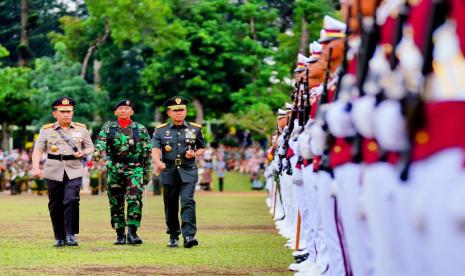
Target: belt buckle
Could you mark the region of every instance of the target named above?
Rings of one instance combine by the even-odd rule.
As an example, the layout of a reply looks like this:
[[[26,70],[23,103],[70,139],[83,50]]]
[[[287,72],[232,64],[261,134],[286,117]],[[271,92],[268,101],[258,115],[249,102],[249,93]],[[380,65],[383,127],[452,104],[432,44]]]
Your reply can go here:
[[[58,155],[60,156],[60,161],[64,161],[63,157],[65,156],[62,154]]]
[[[182,162],[181,158],[176,158],[175,161],[175,165],[177,166],[181,165],[181,160]]]

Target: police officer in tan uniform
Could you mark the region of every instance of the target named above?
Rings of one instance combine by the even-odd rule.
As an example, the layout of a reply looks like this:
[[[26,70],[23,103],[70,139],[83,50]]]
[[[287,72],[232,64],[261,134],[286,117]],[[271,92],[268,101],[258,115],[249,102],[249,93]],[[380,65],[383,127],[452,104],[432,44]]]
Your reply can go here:
[[[52,103],[53,115],[58,121],[43,126],[35,143],[32,159],[33,165],[33,173],[35,177],[41,178],[45,177],[49,196],[49,203],[48,205],[56,241],[54,246],[57,247],[78,245],[74,235],[79,233],[79,211],[80,189],[82,182],[83,170],[82,159],[88,155],[92,155],[94,148],[90,135],[84,124],[73,122],[72,118],[74,114],[73,108],[75,104],[74,100],[69,97],[60,97]],[[48,155],[43,172],[39,166],[39,162],[44,151]]]

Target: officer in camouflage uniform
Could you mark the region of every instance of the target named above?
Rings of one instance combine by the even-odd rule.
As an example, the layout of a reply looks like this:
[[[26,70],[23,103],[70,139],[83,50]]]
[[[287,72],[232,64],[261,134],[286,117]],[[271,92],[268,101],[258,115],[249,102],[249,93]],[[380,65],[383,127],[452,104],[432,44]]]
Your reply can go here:
[[[153,146],[152,154],[153,154],[154,165],[157,171],[161,171],[160,180],[163,185],[163,193],[165,209],[165,218],[167,226],[167,232],[170,236],[168,244],[168,247],[177,247],[179,241],[178,236],[182,233],[184,240],[184,247],[189,248],[199,244],[195,237],[196,231],[196,216],[195,209],[194,192],[198,177],[198,171],[195,158],[204,154],[205,143],[201,129],[201,125],[185,122],[187,100],[178,96],[169,99],[164,105],[172,122],[157,126],[152,140]],[[179,208],[179,199],[181,199],[181,215],[182,225],[180,226],[178,218]]]
[[[105,152],[108,158],[107,167],[108,173],[107,192],[110,204],[111,220],[111,224],[118,234],[114,244],[119,245],[127,243],[130,244],[141,244],[142,240],[137,235],[137,229],[140,225],[142,214],[142,195],[145,185],[149,182],[151,175],[151,143],[150,136],[144,126],[136,122],[131,121],[130,117],[134,114],[131,101],[127,100],[123,100],[115,104],[113,109],[118,121],[109,121],[104,125],[99,133],[96,144],[96,149],[93,158],[96,161],[100,160]],[[125,217],[125,198],[127,203],[127,220]],[[127,240],[126,241],[125,228],[126,224],[128,228]]]

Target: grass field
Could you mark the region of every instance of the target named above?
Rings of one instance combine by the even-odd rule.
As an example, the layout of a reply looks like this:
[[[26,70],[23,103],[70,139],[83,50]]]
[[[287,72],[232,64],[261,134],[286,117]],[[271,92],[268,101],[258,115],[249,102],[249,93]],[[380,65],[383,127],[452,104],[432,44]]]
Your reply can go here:
[[[245,174],[241,174],[237,172],[226,172],[224,179],[224,191],[240,192],[247,191],[251,191],[251,179],[250,175]],[[213,191],[218,191],[219,188],[218,183],[218,178],[216,174],[212,172],[212,182],[211,186]]]
[[[261,192],[234,192],[228,193],[200,192],[196,194],[198,234],[199,246],[192,249],[170,249],[166,247],[167,237],[165,232],[162,198],[158,196],[148,196],[148,214],[144,215],[139,233],[145,244],[138,246],[112,246],[115,235],[114,230],[110,229],[108,204],[106,196],[98,196],[82,195],[81,200],[81,233],[78,237],[80,247],[53,248],[53,234],[47,208],[47,197],[30,195],[11,196],[7,195],[0,195],[0,275],[9,275],[123,275],[127,274],[144,275],[165,275],[169,274],[184,275],[230,275],[283,274],[288,273],[286,267],[293,261],[288,250],[283,247],[285,241],[277,234],[264,202],[265,194]],[[236,174],[229,177],[241,177]]]

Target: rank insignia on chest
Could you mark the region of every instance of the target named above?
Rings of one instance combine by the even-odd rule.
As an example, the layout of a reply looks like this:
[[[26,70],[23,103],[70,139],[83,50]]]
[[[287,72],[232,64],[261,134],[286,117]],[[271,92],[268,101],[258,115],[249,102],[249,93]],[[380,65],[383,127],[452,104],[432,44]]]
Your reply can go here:
[[[167,152],[171,152],[172,148],[170,145],[166,145],[164,148],[165,151]]]
[[[132,138],[128,140],[129,145],[132,145],[130,146],[134,145],[134,138],[133,140]]]
[[[196,139],[196,134],[194,129],[186,129],[185,131],[186,133],[186,137],[184,138],[189,139]]]
[[[58,150],[58,149],[57,145],[51,145],[50,149],[51,149],[52,152],[57,152]]]

